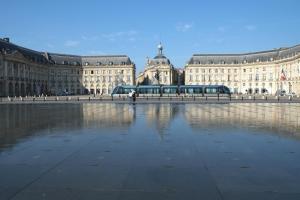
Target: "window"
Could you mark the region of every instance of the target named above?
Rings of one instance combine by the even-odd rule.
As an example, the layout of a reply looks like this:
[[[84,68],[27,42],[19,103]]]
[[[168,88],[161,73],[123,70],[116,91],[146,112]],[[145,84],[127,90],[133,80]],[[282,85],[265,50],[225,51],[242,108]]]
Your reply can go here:
[[[252,81],[252,74],[249,74],[249,81]]]
[[[243,72],[246,72],[246,69],[243,69]]]
[[[271,72],[269,75],[269,80],[271,80],[272,82],[273,78],[273,74]]]
[[[91,70],[91,74],[94,74],[94,72],[95,71]]]
[[[259,79],[259,74],[256,74],[255,80],[258,81]]]

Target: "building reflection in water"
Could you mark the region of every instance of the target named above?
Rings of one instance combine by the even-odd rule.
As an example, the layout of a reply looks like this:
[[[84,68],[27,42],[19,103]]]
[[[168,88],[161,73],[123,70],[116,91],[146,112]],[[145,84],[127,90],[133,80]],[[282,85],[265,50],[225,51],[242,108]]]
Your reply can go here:
[[[220,128],[230,126],[230,127],[251,128],[263,130],[272,133],[290,137],[299,138],[300,140],[300,105],[296,104],[229,104],[207,105],[185,105],[185,119],[193,129],[213,128],[211,127]]]
[[[10,146],[16,143],[19,139],[32,136],[36,134],[45,134],[60,133],[62,134],[85,128],[112,128],[127,129],[135,119],[135,108],[131,105],[124,104],[120,105],[114,104],[54,104],[50,105],[46,104],[38,104],[34,105],[28,104],[21,105],[15,104],[17,105],[0,105],[0,148],[4,146]]]
[[[190,104],[139,104],[135,105],[129,104],[122,104],[106,103],[104,104],[54,104],[50,105],[46,104],[28,105],[0,105],[0,148],[13,145],[18,142],[19,139],[32,136],[36,134],[70,133],[74,130],[78,130],[88,128],[94,128],[99,129],[108,128],[116,131],[127,130],[131,127],[135,126],[136,115],[143,116],[147,122],[149,127],[157,130],[161,137],[165,134],[170,127],[172,123],[179,123],[173,119],[183,116],[185,117],[179,119],[180,123],[186,123],[194,130],[200,132],[204,129],[210,128],[237,127],[251,129],[259,129],[284,136],[300,139],[300,105],[296,104],[220,104],[212,105]]]
[[[175,117],[176,117],[179,112],[180,106],[179,106],[175,104],[149,104],[142,107],[142,111],[144,114],[147,121],[147,123],[149,127],[153,127],[157,130],[161,137],[162,138],[166,131],[170,126],[170,124]]]

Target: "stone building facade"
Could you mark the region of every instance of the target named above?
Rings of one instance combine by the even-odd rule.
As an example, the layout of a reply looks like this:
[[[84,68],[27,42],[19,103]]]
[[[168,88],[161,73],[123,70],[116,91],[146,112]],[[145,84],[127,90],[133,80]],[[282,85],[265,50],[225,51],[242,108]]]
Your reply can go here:
[[[146,85],[170,85],[174,84],[177,80],[176,72],[177,72],[174,67],[166,56],[163,55],[163,47],[160,43],[158,46],[158,54],[152,59],[147,59],[147,62],[144,71],[138,75],[137,80],[137,84]]]
[[[135,65],[128,56],[123,55],[101,56],[81,56],[40,52],[18,46],[10,42],[8,38],[0,39],[0,96],[19,96],[49,94],[55,95],[70,94],[101,94],[106,95],[110,94],[114,87],[121,84],[131,85],[135,85]]]
[[[240,54],[194,54],[185,67],[185,85],[225,85],[229,87],[233,93],[264,94],[275,94],[281,91],[286,91],[286,93],[293,93],[300,94],[300,45],[298,45],[293,47],[276,49],[268,51]]]

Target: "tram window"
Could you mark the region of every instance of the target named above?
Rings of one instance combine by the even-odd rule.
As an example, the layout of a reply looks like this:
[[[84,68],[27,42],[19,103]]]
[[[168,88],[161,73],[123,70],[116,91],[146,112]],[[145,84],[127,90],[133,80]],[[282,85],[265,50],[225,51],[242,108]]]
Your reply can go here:
[[[191,94],[195,93],[194,92],[193,88],[187,88],[187,93]]]
[[[170,94],[175,94],[177,90],[175,89],[177,88],[164,88],[163,91],[163,93]]]
[[[194,88],[194,93],[198,94],[202,93],[202,88]]]
[[[217,88],[205,88],[205,93],[210,94],[217,93]]]

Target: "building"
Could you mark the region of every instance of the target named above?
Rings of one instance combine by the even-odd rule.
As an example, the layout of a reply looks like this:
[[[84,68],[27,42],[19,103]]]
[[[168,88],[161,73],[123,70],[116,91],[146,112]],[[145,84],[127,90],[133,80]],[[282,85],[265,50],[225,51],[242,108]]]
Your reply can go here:
[[[20,96],[33,95],[50,94],[54,95],[67,94],[110,94],[114,87],[118,85],[135,85],[135,65],[128,56],[124,55],[98,56],[82,56],[40,52],[25,48],[11,43],[8,38],[0,39],[0,96]]]
[[[285,91],[289,93],[295,92],[296,94],[300,94],[300,45],[299,45],[288,48],[283,48],[266,51],[241,54],[194,54],[185,67],[185,85],[200,85],[204,84],[211,85],[225,85],[229,87],[233,93],[264,94],[275,94],[281,91]]]
[[[147,59],[147,61],[144,72],[140,73],[137,78],[137,84],[146,85],[170,85],[175,84],[176,80],[176,71],[170,61],[167,57],[163,55],[163,47],[160,43],[158,46],[158,54],[152,59]]]

